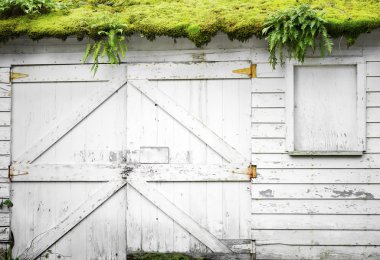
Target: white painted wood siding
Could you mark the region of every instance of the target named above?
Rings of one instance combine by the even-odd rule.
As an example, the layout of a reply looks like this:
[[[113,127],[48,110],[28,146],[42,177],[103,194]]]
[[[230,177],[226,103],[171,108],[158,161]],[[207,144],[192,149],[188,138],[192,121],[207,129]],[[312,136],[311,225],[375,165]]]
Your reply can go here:
[[[253,114],[252,127],[252,162],[258,166],[258,177],[252,181],[252,236],[256,245],[256,255],[258,259],[380,259],[380,249],[379,227],[376,225],[380,207],[380,201],[377,195],[380,185],[380,181],[377,177],[380,173],[380,116],[380,97],[378,93],[380,89],[380,34],[378,30],[373,36],[359,41],[352,51],[337,52],[332,55],[341,58],[353,56],[363,57],[367,61],[366,82],[367,97],[366,144],[368,148],[363,156],[351,157],[322,156],[306,157],[292,157],[287,154],[286,149],[285,105],[283,101],[286,89],[286,78],[277,72],[253,79],[252,94],[253,98],[252,109]],[[267,55],[263,52],[252,57],[252,63],[263,61],[260,59]],[[333,97],[339,99],[339,94]]]
[[[0,69],[0,202],[10,198],[10,183],[8,177],[8,167],[10,164],[10,157],[11,151],[10,147],[11,129],[10,125],[11,111],[11,90],[9,82],[10,72],[10,67],[4,67]],[[10,209],[6,207],[0,210],[0,251],[8,250],[8,244],[10,237]]]

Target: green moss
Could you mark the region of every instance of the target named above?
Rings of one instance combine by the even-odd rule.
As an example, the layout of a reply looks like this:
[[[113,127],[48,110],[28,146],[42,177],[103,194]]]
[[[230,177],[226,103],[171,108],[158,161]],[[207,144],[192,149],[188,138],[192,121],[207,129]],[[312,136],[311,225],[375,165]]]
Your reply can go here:
[[[255,35],[261,37],[261,31],[264,25],[264,21],[274,12],[305,3],[313,7],[324,11],[329,34],[334,37],[345,36],[350,39],[355,39],[358,35],[380,27],[380,2],[376,0],[229,0],[103,0],[99,1],[91,0],[62,0],[68,9],[42,15],[28,15],[20,17],[13,17],[0,20],[0,39],[5,40],[22,35],[27,35],[33,39],[39,39],[45,37],[55,37],[64,39],[69,36],[76,36],[82,38],[87,35],[93,38],[97,37],[97,31],[115,23],[125,25],[125,32],[129,35],[136,33],[141,34],[149,39],[153,39],[158,36],[167,36],[175,38],[187,37],[198,46],[206,45],[218,31],[225,32],[232,39],[244,41]]]

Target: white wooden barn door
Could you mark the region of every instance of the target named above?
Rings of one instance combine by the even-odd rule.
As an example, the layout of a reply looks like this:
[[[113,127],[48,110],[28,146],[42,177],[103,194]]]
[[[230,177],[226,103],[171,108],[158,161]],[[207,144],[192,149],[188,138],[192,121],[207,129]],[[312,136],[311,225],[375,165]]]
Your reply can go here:
[[[12,165],[11,170],[14,207],[12,219],[12,228],[15,239],[14,253],[25,259],[32,259],[47,254],[54,258],[69,256],[73,259],[125,259],[127,253],[139,251],[190,252],[197,254],[213,253],[248,253],[250,249],[250,190],[248,169],[250,154],[251,81],[246,75],[233,73],[235,69],[249,67],[249,62],[137,64],[123,65],[115,67],[102,66],[94,78],[86,65],[15,66],[12,71],[26,75],[13,82],[12,141]]]

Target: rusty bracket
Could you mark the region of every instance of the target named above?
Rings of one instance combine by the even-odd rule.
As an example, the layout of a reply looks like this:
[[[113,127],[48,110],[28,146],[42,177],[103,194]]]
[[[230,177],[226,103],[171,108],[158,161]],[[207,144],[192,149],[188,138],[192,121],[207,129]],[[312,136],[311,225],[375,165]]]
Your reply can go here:
[[[26,171],[20,171],[16,170],[11,166],[9,167],[8,176],[9,180],[12,181],[12,178],[15,176],[25,175],[30,174]]]
[[[252,78],[256,78],[256,72],[257,64],[252,64],[250,67],[246,68],[239,69],[231,71],[234,73],[248,75],[248,77]]]
[[[252,164],[248,166],[248,172],[251,179],[253,179],[257,178],[257,167],[256,165],[252,165]]]
[[[29,76],[28,74],[19,73],[15,72],[11,72],[10,75],[10,81],[12,82],[14,80],[22,78],[25,78]]]

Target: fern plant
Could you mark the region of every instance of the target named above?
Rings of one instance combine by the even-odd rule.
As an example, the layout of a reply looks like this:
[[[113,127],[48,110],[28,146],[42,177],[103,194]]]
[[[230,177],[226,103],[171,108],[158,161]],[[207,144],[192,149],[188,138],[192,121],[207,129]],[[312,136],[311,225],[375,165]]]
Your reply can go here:
[[[92,56],[93,64],[91,69],[96,75],[99,65],[99,59],[102,58],[107,57],[109,64],[120,64],[121,60],[120,56],[124,58],[127,50],[127,46],[125,40],[124,32],[120,25],[111,25],[111,29],[107,31],[103,30],[98,32],[100,39],[96,40],[92,43],[87,44],[87,47],[84,55],[83,62],[86,62],[90,56]]]
[[[39,14],[42,13],[46,13],[63,7],[62,3],[55,2],[55,0],[0,0],[0,16],[4,17],[9,16],[28,14],[35,13]]]
[[[328,35],[326,27],[326,22],[322,17],[323,13],[314,10],[307,5],[300,5],[300,6],[281,11],[273,15],[268,19],[262,32],[268,42],[270,55],[269,61],[274,69],[277,64],[279,59],[281,65],[285,64],[284,51],[286,49],[289,59],[293,58],[302,63],[304,62],[306,52],[310,48],[314,51],[318,45],[322,57],[324,57],[326,53],[331,53],[332,47],[332,43]]]

